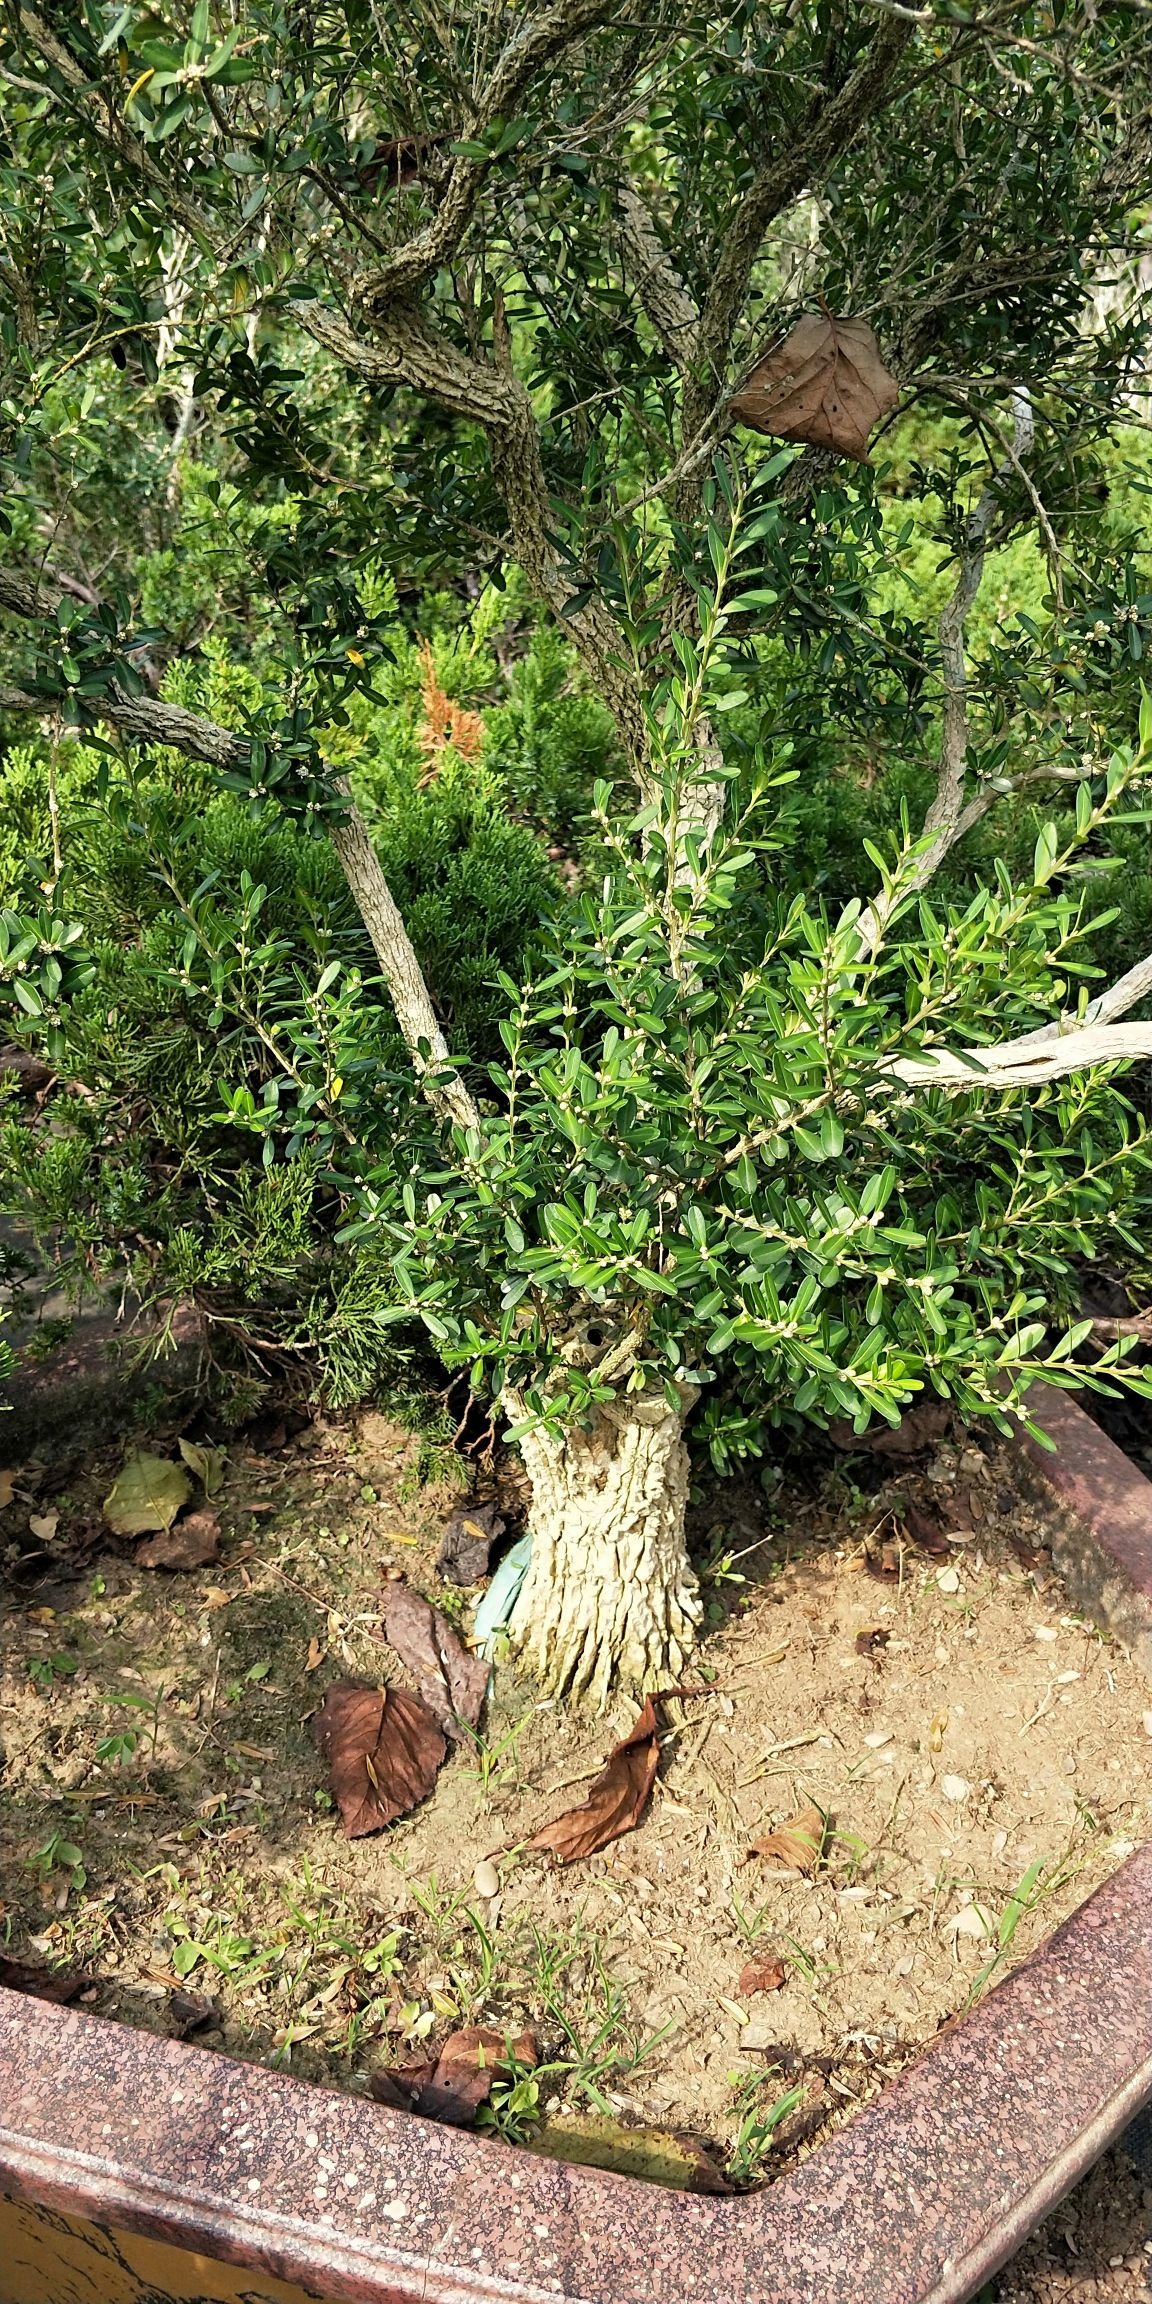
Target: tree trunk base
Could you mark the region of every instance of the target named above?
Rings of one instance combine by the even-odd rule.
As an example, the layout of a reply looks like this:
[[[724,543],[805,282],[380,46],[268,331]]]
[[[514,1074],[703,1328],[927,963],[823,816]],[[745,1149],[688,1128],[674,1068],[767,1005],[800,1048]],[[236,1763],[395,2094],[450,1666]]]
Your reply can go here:
[[[591,1430],[574,1429],[557,1438],[541,1430],[525,1435],[519,1444],[532,1482],[532,1559],[508,1629],[513,1651],[550,1692],[604,1707],[615,1687],[652,1688],[675,1681],[689,1658],[702,1609],[683,1539],[689,1468],[681,1417],[662,1400],[637,1399],[600,1412]]]

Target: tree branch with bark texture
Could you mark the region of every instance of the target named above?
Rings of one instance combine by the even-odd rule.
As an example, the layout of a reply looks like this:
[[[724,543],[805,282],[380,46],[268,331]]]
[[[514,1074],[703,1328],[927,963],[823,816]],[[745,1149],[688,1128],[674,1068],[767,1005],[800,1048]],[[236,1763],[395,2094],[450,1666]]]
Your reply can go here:
[[[508,123],[536,73],[557,61],[580,37],[619,15],[614,0],[556,0],[551,8],[521,24],[502,52],[479,95],[470,118],[453,131],[459,141],[477,142],[499,121]],[[360,299],[374,308],[386,307],[395,299],[409,297],[453,256],[472,217],[491,164],[491,158],[461,153],[454,158],[437,212],[374,273],[359,288]]]
[[[478,1110],[452,1059],[417,957],[363,820],[341,777],[335,786],[348,799],[345,814],[332,825],[329,836],[375,952],[410,1058],[427,1101],[440,1119],[472,1131],[481,1125]],[[116,685],[87,701],[93,713],[132,742],[170,747],[221,772],[246,768],[250,750],[245,738],[189,710],[151,697],[132,697]],[[0,570],[0,608],[33,621],[52,614],[60,593],[50,582],[30,580],[11,570]],[[17,687],[0,687],[0,710],[47,716],[52,708],[44,699]]]
[[[725,396],[726,372],[733,335],[748,294],[752,272],[770,223],[820,177],[894,95],[897,70],[917,27],[909,18],[886,17],[876,31],[865,55],[839,91],[816,101],[790,150],[764,163],[732,218],[720,247],[700,320],[693,375],[685,393],[683,441],[688,446],[707,423],[717,399]]]
[[[471,358],[428,326],[422,314],[411,304],[398,301],[376,319],[372,338],[360,337],[343,315],[317,303],[300,306],[301,325],[349,370],[376,384],[404,384],[436,402],[453,415],[476,422],[487,435],[493,476],[506,506],[513,553],[536,594],[564,624],[611,712],[638,781],[645,785],[649,763],[647,733],[640,688],[621,632],[606,605],[594,597],[572,610],[579,591],[551,539],[552,516],[536,418],[527,389],[509,367]]]
[[[1004,482],[1021,469],[1034,441],[1034,417],[1029,393],[1017,389],[1013,394],[1013,437],[1011,449],[984,489],[968,521],[956,586],[940,617],[938,631],[944,692],[940,762],[936,792],[924,818],[923,838],[928,842],[910,872],[901,876],[891,891],[882,891],[861,916],[857,929],[865,955],[875,951],[895,906],[928,885],[951,848],[982,817],[998,795],[989,791],[966,796],[969,737],[967,702],[966,624],[982,583],[989,537]]]

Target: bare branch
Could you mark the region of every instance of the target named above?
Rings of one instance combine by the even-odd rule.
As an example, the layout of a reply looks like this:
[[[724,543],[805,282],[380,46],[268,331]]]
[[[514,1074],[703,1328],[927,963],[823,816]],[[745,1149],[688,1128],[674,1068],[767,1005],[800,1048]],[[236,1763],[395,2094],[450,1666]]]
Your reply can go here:
[[[940,1087],[952,1092],[1040,1085],[1075,1071],[1152,1056],[1152,1023],[1085,1026],[1064,1031],[1054,1027],[1052,1038],[1033,1033],[996,1045],[914,1059],[894,1058],[886,1061],[883,1070],[914,1089]]]
[[[466,1129],[477,1129],[481,1121],[471,1095],[455,1068],[416,955],[365,826],[351,800],[345,818],[333,825],[330,838],[376,953],[413,1066],[427,1100],[438,1117]],[[250,749],[244,738],[195,713],[151,697],[132,698],[115,686],[88,701],[94,714],[133,742],[171,747],[220,771],[246,767]],[[38,585],[12,572],[0,570],[0,607],[23,617],[38,618],[50,613],[57,594],[49,583]],[[0,687],[0,710],[47,715],[50,709],[44,699],[15,687]]]

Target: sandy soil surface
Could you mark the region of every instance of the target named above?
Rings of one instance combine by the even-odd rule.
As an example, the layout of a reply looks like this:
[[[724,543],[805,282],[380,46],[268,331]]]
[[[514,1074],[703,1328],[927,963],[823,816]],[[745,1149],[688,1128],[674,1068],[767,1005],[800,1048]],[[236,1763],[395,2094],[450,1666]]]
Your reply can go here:
[[[540,2082],[539,2107],[589,2106],[706,2134],[747,2179],[773,2173],[850,2113],[1082,1900],[1149,1832],[1152,1815],[1152,1698],[1125,1652],[1070,1609],[1046,1554],[1044,1521],[1004,1442],[960,1436],[913,1464],[794,1463],[775,1492],[701,1478],[692,1536],[710,1613],[695,1697],[665,1706],[660,1774],[641,1829],[567,1871],[514,1850],[546,1819],[575,1801],[635,1708],[599,1720],[565,1714],[500,1666],[481,1739],[449,1760],[429,1801],[379,1837],[346,1843],[333,1814],[309,1721],[332,1680],[404,1681],[381,1632],[381,1581],[399,1573],[468,1623],[468,1599],[436,1581],[435,1549],[460,1493],[419,1483],[421,1444],[379,1415],[351,1427],[311,1423],[294,1436],[265,1427],[229,1444],[218,1560],[193,1573],[149,1572],[103,1532],[99,1510],[124,1450],[16,1466],[0,1528],[11,1574],[0,1632],[0,1932],[12,1957],[83,1964],[91,2008],[167,2031],[186,2021],[172,1995],[191,1990],[211,2002],[198,2039],[360,2090],[377,2067],[429,2052],[460,2021],[536,2027],[550,2071]],[[752,1840],[813,1804],[829,1819],[814,1878],[748,1856]],[[1048,2298],[1075,2256],[1038,2241],[1005,2299]],[[785,2094],[793,2101],[772,2137],[751,2149],[748,2130]],[[495,1853],[500,1891],[481,1896],[473,1875]],[[153,1427],[144,1444],[174,1455],[175,1430]]]

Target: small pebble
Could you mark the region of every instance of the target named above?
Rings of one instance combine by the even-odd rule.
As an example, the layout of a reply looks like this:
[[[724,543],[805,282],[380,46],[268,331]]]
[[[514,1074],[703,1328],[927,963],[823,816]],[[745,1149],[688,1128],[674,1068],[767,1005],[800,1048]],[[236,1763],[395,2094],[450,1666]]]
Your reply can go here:
[[[1143,1713],[1142,1724],[1146,1736],[1152,1739],[1152,1710]]]
[[[867,1734],[863,1740],[866,1747],[873,1750],[880,1750],[886,1745],[893,1741],[892,1732],[880,1730]]]
[[[941,1778],[940,1789],[946,1798],[954,1802],[962,1802],[968,1797],[971,1787],[962,1776],[949,1774]]]
[[[961,1578],[956,1568],[948,1567],[937,1572],[936,1581],[938,1588],[942,1593],[949,1594],[959,1593],[961,1586]]]
[[[497,1866],[489,1859],[483,1859],[476,1865],[473,1876],[474,1886],[478,1895],[484,1898],[489,1899],[497,1895],[500,1889],[500,1876]]]

